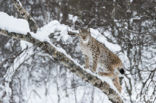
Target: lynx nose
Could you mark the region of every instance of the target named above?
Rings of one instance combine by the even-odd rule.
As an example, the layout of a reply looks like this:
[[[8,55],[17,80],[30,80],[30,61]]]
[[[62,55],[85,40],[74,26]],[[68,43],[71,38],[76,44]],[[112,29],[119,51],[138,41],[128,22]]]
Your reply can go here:
[[[83,37],[83,39],[86,39],[86,37]]]

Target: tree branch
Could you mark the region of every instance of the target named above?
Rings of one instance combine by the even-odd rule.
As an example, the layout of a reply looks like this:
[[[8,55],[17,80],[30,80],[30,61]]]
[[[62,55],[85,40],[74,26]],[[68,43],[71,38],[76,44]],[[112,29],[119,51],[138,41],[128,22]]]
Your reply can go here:
[[[60,61],[60,63],[64,64],[68,69],[69,70],[73,73],[80,77],[83,80],[89,83],[98,88],[104,93],[108,96],[109,100],[113,103],[123,103],[123,102],[119,95],[111,88],[110,87],[106,82],[104,82],[95,76],[92,75],[83,70],[80,66],[74,63],[74,61],[73,61],[63,53],[61,52],[55,47],[47,42],[42,42],[34,38],[29,34],[31,33],[27,33],[27,35],[23,35],[18,33],[10,32],[9,32],[5,30],[0,29],[0,34],[3,35],[7,36],[21,40],[24,40],[29,42],[39,47],[54,58],[56,60]]]
[[[15,7],[22,17],[28,21],[29,25],[31,31],[36,33],[36,32],[38,28],[38,26],[36,22],[33,18],[23,7],[20,1],[18,0],[13,0],[14,4]]]

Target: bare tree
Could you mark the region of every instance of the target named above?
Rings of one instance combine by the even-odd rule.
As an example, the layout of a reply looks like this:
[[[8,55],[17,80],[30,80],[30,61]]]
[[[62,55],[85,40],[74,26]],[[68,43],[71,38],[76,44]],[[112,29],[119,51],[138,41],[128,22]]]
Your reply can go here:
[[[0,29],[0,34],[6,36],[20,40],[24,40],[31,43],[36,46],[40,48],[44,51],[50,55],[56,60],[63,64],[66,67],[73,73],[80,77],[83,80],[90,83],[91,84],[96,87],[100,89],[104,93],[108,96],[109,100],[113,102],[114,103],[121,103],[123,102],[119,95],[111,88],[110,87],[106,82],[104,82],[95,76],[92,75],[83,70],[79,65],[75,64],[75,62],[69,57],[63,53],[60,52],[55,46],[50,43],[46,42],[42,42],[32,37],[30,33],[27,33],[27,35],[22,35],[18,33],[13,32],[9,32],[5,30]],[[15,4],[17,8],[20,13],[21,14],[25,14],[22,16],[28,20],[31,30],[35,32],[37,28],[37,26],[34,20],[25,10],[22,6],[19,1],[14,0]],[[30,18],[31,20],[31,21],[29,20]]]

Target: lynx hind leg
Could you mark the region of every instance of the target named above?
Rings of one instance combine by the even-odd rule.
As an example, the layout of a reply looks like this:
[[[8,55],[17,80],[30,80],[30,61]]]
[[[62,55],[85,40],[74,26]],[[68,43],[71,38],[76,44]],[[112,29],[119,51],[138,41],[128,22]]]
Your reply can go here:
[[[85,57],[85,69],[89,69],[89,58],[86,54]]]
[[[111,72],[109,73],[99,72],[98,74],[102,76],[105,76],[113,78],[113,83],[114,85],[121,94],[121,92],[122,88],[119,81],[119,77],[117,76],[113,75],[115,74]],[[115,78],[113,77],[115,76]]]
[[[121,94],[121,92],[122,88],[119,81],[119,77],[117,75],[113,80],[113,82],[115,86],[118,90]]]

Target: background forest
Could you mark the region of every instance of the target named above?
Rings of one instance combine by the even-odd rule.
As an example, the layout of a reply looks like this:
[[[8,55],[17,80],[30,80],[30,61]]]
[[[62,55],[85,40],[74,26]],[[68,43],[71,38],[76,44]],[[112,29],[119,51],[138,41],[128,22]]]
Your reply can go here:
[[[92,28],[99,31],[107,40],[107,41],[120,46],[122,50],[114,51],[121,59],[126,69],[126,75],[121,81],[123,90],[122,94],[125,103],[156,103],[156,0],[20,0],[23,6],[36,21],[40,28],[52,21],[56,20],[62,24],[68,25],[72,30],[77,30],[83,27]],[[25,44],[29,45],[24,49],[23,41],[17,40],[0,35],[0,103],[111,103],[105,94],[95,87],[88,83],[83,81],[83,80],[72,73],[58,61],[55,60],[40,49],[28,43]],[[82,65],[84,64],[84,59],[79,47],[79,41],[77,37],[73,37],[68,41],[61,39],[60,34],[56,32],[55,35],[51,34],[50,37],[53,43],[54,44],[62,48],[77,62]],[[0,0],[0,12],[4,12],[18,18],[22,18],[13,5],[12,0]],[[16,68],[11,78],[10,83],[3,78],[10,72],[8,68]]]

